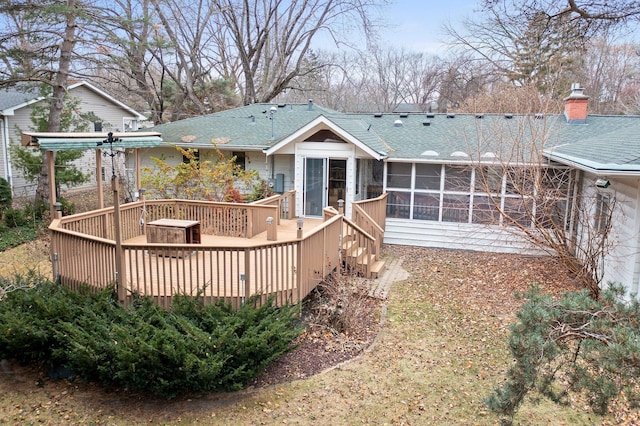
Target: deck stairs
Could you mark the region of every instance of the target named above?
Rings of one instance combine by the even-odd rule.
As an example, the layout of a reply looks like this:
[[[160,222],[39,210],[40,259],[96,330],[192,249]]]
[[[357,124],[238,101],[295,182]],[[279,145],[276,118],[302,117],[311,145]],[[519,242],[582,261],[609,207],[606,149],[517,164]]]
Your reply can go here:
[[[385,261],[379,257],[379,242],[373,241],[370,236],[363,231],[350,226],[349,222],[345,222],[343,229],[343,234],[341,256],[344,265],[346,269],[355,271],[360,275],[366,278],[377,278],[381,276],[385,269]]]

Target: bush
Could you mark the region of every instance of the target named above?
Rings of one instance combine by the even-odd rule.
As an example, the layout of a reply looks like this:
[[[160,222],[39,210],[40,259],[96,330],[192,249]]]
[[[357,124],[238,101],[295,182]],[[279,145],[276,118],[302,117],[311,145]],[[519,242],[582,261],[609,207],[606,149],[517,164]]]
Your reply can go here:
[[[315,317],[312,322],[331,329],[336,333],[348,333],[356,328],[367,318],[371,317],[371,312],[374,308],[370,300],[369,289],[364,279],[353,274],[343,274],[333,273],[317,287],[318,299],[312,308]]]
[[[9,228],[2,222],[0,222],[0,251],[4,251],[10,248],[15,247],[27,242],[35,240],[46,228],[43,223],[39,221],[39,222],[27,224],[19,227]]]
[[[12,195],[11,188],[7,180],[3,178],[0,178],[0,217],[2,216],[1,213],[12,206]]]
[[[128,307],[121,306],[112,290],[105,290],[95,294],[75,292],[49,282],[38,282],[30,290],[10,292],[0,304],[0,358],[9,357],[51,366],[65,366],[82,378],[171,398],[182,393],[237,389],[242,387],[263,370],[270,362],[290,349],[292,340],[300,333],[296,325],[297,309],[294,305],[276,309],[270,299],[262,307],[256,307],[253,299],[236,312],[227,304],[205,306],[197,299],[185,296],[176,297],[172,312],[155,305],[150,298],[139,297]]]
[[[25,216],[31,220],[35,221],[40,220],[44,217],[44,215],[48,210],[48,206],[46,202],[42,200],[38,200],[35,202],[31,202],[26,204],[24,208],[24,212]]]
[[[23,210],[13,208],[9,208],[4,211],[4,221],[6,225],[10,228],[14,228],[26,225],[28,223],[28,219]]]
[[[533,288],[526,296],[527,300],[517,314],[518,322],[512,325],[509,346],[516,363],[507,371],[507,381],[485,400],[487,404],[493,411],[512,418],[527,394],[534,389],[557,403],[567,403],[572,393],[585,395],[593,411],[599,414],[606,413],[610,401],[624,393],[635,409],[640,401],[640,391],[635,381],[640,375],[640,302],[635,297],[629,302],[623,300],[624,288],[611,284],[598,300],[591,298],[587,290],[565,293],[559,302]]]
[[[76,213],[76,205],[68,200],[66,199],[61,198],[57,200],[57,201],[61,203],[61,211],[63,216],[66,216],[71,215]]]

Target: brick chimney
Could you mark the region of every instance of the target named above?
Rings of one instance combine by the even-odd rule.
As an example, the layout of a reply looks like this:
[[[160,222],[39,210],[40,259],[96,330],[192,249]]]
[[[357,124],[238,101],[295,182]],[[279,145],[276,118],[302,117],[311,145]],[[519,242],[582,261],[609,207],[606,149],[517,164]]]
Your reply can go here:
[[[588,100],[590,98],[584,94],[584,89],[580,87],[579,83],[573,83],[571,89],[572,90],[570,95],[564,99],[565,103],[565,117],[568,124],[586,124]]]

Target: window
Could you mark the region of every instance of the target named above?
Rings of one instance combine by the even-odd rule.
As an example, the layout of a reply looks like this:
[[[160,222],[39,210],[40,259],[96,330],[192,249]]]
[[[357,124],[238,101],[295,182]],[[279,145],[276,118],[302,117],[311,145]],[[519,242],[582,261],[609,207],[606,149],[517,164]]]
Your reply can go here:
[[[196,149],[187,149],[187,153],[190,155],[183,155],[183,160],[182,158],[183,163],[188,164],[190,163],[192,159],[198,164],[200,163],[200,154],[198,150]]]
[[[232,156],[235,157],[235,162],[241,169],[242,170],[246,170],[246,159],[245,152],[232,152]]]
[[[445,166],[445,182],[444,187],[445,191],[470,192],[471,184],[471,178],[472,170],[470,167],[458,166]]]
[[[439,194],[426,194],[416,193],[414,196],[413,219],[439,221],[440,199]]]
[[[553,227],[567,230],[570,225],[570,213],[572,202],[574,178],[571,169],[543,169],[532,167],[498,167],[482,166],[475,169],[470,166],[448,165],[425,163],[387,163],[387,188],[389,193],[387,213],[389,217],[433,221],[531,227],[534,218],[537,226]],[[505,212],[506,218],[500,212]]]
[[[387,186],[393,188],[402,188],[411,189],[412,163],[401,163],[391,162],[387,164]]]
[[[408,192],[401,192],[393,191],[389,193],[387,200],[387,216],[395,218],[404,218],[406,219],[410,218],[410,208],[411,194]]]
[[[457,195],[445,194],[443,198],[442,217],[442,221],[449,222],[458,222],[467,223],[469,220],[469,207],[470,195]]]
[[[103,127],[103,123],[101,122],[94,122],[94,132],[102,132]]]
[[[500,223],[500,214],[496,204],[501,200],[487,196],[474,195],[473,201],[472,218],[472,223],[496,225]]]
[[[439,191],[441,186],[442,164],[422,164],[416,164],[416,168],[415,189],[422,189]]]
[[[598,193],[596,197],[596,205],[595,224],[596,230],[600,233],[604,234],[608,232],[610,225],[611,207],[610,198],[609,194]]]

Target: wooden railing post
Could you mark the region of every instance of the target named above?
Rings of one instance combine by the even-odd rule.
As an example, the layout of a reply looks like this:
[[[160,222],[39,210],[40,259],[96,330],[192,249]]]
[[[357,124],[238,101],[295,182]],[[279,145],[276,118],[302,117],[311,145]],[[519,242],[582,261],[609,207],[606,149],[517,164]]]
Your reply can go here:
[[[274,218],[269,216],[266,220],[267,226],[267,240],[270,241],[277,241],[277,226],[274,222]]]
[[[244,252],[245,256],[244,263],[244,293],[244,304],[248,299],[251,295],[251,288],[250,284],[251,280],[251,276],[250,272],[251,266],[251,249],[245,247]]]

